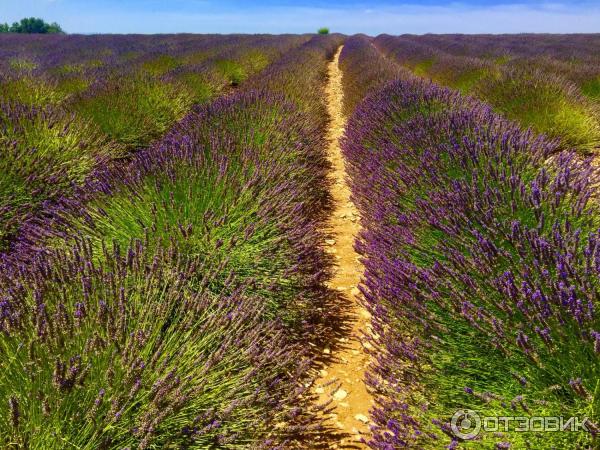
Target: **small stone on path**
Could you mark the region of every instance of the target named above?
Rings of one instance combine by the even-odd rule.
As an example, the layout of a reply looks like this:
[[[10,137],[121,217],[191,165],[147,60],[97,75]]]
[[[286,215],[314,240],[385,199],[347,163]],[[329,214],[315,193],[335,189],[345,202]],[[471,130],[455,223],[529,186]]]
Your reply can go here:
[[[339,401],[344,399],[347,397],[348,393],[343,389],[339,389],[338,392],[337,390],[333,396],[334,399]]]
[[[354,416],[355,419],[363,423],[368,423],[369,421],[368,417],[362,414],[358,414]]]

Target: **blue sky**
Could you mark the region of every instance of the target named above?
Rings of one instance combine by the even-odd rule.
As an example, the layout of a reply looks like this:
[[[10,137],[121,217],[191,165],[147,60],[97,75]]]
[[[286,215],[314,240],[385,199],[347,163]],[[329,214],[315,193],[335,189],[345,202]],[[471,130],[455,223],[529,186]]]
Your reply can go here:
[[[484,33],[547,32],[559,33],[574,32],[600,32],[600,0],[469,0],[453,1],[431,0],[375,0],[369,1],[343,0],[302,0],[296,1],[254,0],[244,1],[222,0],[0,0],[0,22],[13,22],[25,16],[38,16],[61,24],[68,32],[93,33],[167,33],[176,32],[217,33],[285,33],[314,32],[318,27],[326,26],[335,31],[350,34],[361,32],[373,35],[381,33],[399,34],[406,33]]]

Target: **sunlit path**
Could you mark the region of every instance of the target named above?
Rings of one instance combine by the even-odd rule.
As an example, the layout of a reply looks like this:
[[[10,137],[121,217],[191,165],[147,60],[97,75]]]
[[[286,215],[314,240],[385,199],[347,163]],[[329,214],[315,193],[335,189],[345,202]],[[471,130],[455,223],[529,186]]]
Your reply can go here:
[[[340,339],[332,349],[327,348],[323,351],[330,354],[331,362],[323,368],[316,386],[316,392],[323,401],[331,400],[333,409],[330,415],[330,424],[341,432],[339,443],[331,443],[331,448],[367,448],[360,442],[369,430],[369,410],[372,404],[372,398],[366,388],[364,381],[364,373],[368,363],[368,356],[365,352],[361,342],[361,337],[367,330],[370,319],[369,314],[357,301],[358,287],[363,270],[359,260],[359,256],[354,249],[354,242],[359,229],[358,213],[350,199],[350,190],[346,182],[346,174],[339,141],[344,132],[346,120],[342,113],[343,100],[342,75],[339,65],[341,46],[328,68],[328,84],[326,88],[327,106],[331,121],[328,133],[329,149],[329,157],[332,164],[332,181],[333,214],[329,223],[332,238],[327,241],[328,251],[333,254],[336,261],[334,276],[329,286],[340,293],[340,298],[348,315],[348,334]]]

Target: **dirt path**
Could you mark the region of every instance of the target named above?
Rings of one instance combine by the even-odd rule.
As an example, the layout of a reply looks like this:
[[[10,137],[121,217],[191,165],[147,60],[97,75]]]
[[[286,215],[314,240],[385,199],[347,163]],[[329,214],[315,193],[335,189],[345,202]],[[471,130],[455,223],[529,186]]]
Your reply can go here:
[[[338,64],[341,46],[328,68],[328,83],[326,89],[328,112],[331,118],[330,127],[328,131],[329,155],[333,168],[331,175],[332,179],[333,215],[328,223],[332,239],[327,239],[328,251],[334,255],[337,265],[330,287],[340,292],[340,301],[348,317],[346,325],[348,331],[330,348],[324,349],[325,356],[329,357],[317,380],[315,391],[323,402],[332,399],[332,409],[330,415],[330,425],[340,430],[339,441],[328,444],[329,448],[368,448],[360,442],[362,437],[367,435],[369,428],[369,411],[373,402],[372,397],[367,390],[364,381],[364,373],[368,363],[368,358],[361,343],[361,337],[368,329],[370,322],[370,315],[359,303],[356,297],[359,293],[358,286],[363,270],[353,246],[355,238],[359,230],[358,214],[350,198],[350,190],[346,182],[346,173],[339,143],[345,128],[346,120],[342,112],[343,101],[342,74]]]

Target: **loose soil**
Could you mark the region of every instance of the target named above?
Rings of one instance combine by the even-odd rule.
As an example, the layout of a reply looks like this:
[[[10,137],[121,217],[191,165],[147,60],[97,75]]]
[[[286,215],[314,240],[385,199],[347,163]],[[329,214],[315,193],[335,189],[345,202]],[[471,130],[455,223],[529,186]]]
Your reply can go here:
[[[366,354],[362,337],[370,330],[370,315],[358,300],[359,293],[358,286],[364,269],[354,248],[355,239],[360,229],[358,213],[350,198],[350,190],[346,181],[346,173],[339,141],[345,131],[346,119],[342,113],[343,102],[342,73],[339,66],[340,47],[328,68],[328,82],[326,88],[326,99],[330,122],[328,133],[328,146],[329,158],[332,164],[331,179],[333,207],[332,216],[328,224],[328,229],[330,238],[326,240],[327,250],[336,259],[336,266],[329,287],[339,293],[339,300],[346,316],[345,330],[330,347],[322,349],[325,362],[313,389],[322,403],[331,401],[328,422],[331,427],[339,430],[334,441],[326,443],[326,448],[368,448],[361,440],[368,437],[369,427],[369,411],[373,405],[373,400],[363,380],[370,357]]]

